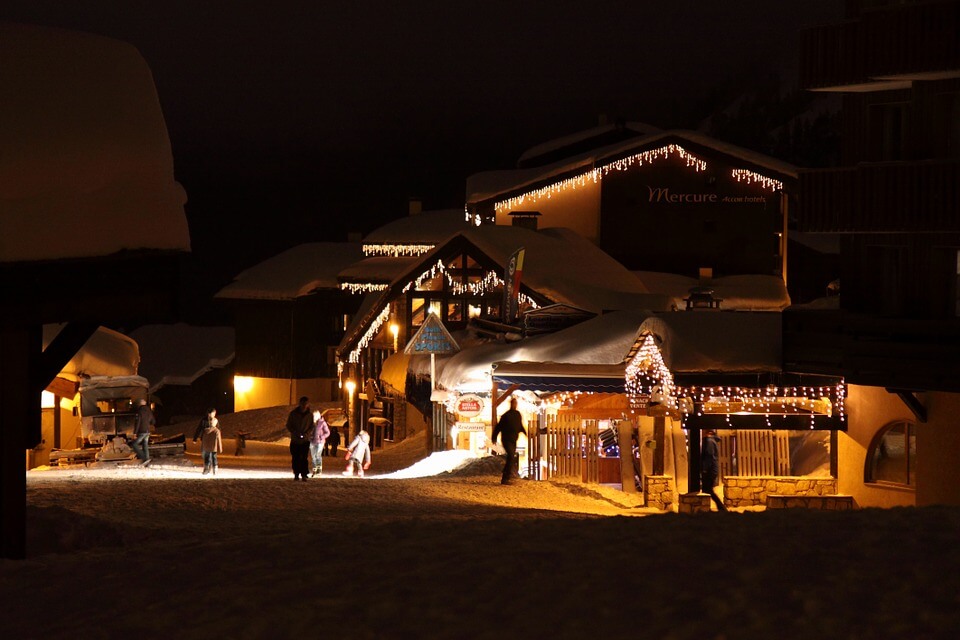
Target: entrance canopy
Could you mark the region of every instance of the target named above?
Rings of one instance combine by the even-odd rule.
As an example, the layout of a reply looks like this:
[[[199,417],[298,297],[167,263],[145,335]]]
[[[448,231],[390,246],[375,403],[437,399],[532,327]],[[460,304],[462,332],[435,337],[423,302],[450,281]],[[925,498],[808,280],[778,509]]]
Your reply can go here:
[[[517,390],[531,391],[542,393],[556,393],[568,391],[603,393],[624,393],[624,365],[597,365],[558,363],[514,362],[498,362],[493,364],[492,381],[502,388],[516,385]]]

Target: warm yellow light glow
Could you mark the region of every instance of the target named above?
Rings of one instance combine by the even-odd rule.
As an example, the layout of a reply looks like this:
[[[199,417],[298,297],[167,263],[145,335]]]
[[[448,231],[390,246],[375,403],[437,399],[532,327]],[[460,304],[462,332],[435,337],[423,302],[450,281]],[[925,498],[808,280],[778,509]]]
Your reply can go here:
[[[398,338],[400,329],[399,325],[395,323],[391,323],[389,326],[389,330],[393,337],[393,346],[395,353],[398,349]]]
[[[348,379],[344,384],[348,394],[351,398],[356,389],[356,383],[353,379]]]
[[[49,409],[55,407],[55,398],[54,394],[48,391],[42,391],[41,404],[41,409]]]
[[[365,293],[386,290],[389,286],[388,284],[376,283],[341,283],[340,288],[341,290],[356,294],[357,293]]]
[[[244,376],[234,376],[234,384],[235,392],[240,393],[246,393],[252,390],[254,382],[252,377]]]

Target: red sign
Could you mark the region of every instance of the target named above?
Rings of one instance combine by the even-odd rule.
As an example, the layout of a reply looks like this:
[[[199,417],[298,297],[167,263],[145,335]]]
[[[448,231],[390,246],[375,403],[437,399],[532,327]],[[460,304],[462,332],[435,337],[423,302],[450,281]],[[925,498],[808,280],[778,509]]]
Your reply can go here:
[[[457,413],[463,416],[470,417],[479,415],[483,409],[483,400],[478,396],[470,394],[461,397],[457,402]]]

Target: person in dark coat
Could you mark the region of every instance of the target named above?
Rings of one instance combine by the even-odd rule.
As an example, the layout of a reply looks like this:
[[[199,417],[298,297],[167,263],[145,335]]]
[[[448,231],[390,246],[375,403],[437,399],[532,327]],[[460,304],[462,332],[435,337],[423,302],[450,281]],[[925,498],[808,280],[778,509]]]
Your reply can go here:
[[[337,426],[333,426],[329,437],[326,442],[327,447],[329,447],[329,455],[335,457],[337,456],[338,448],[341,443],[341,435]]]
[[[131,447],[135,452],[140,460],[142,465],[150,465],[149,438],[151,432],[155,426],[156,422],[153,412],[145,399],[140,399],[137,412],[137,421],[134,433],[134,439],[131,444]]]
[[[712,500],[719,511],[727,511],[726,507],[713,488],[719,484],[719,439],[715,430],[709,429],[704,432],[701,448],[701,479],[702,491],[710,494]]]
[[[495,445],[499,434],[505,453],[505,458],[501,481],[505,485],[510,483],[516,471],[517,462],[516,455],[517,441],[520,433],[526,435],[521,414],[517,409],[518,403],[516,397],[511,397],[510,404],[510,409],[501,416],[494,428],[491,438],[491,442]]]
[[[290,448],[292,468],[295,480],[301,479],[306,482],[309,472],[309,455],[310,439],[314,426],[313,415],[309,405],[309,398],[304,396],[299,399],[299,404],[288,414],[286,428],[290,433]]]

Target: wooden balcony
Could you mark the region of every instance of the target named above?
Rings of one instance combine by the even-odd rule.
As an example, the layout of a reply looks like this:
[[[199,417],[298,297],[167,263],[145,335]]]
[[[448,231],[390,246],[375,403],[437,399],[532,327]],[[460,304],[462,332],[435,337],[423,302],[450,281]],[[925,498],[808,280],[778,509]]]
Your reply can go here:
[[[960,71],[960,3],[925,3],[899,7],[865,11],[855,19],[836,24],[803,29],[800,34],[800,87],[813,90],[856,90],[876,82],[878,89],[882,82],[928,78],[956,77]]]
[[[787,309],[783,314],[783,350],[784,370],[792,372],[843,376],[847,383],[915,390],[960,391],[960,320],[915,320],[876,317],[834,310]]]
[[[799,177],[798,230],[811,232],[960,232],[960,161],[940,161],[880,163],[835,169],[801,171]]]

